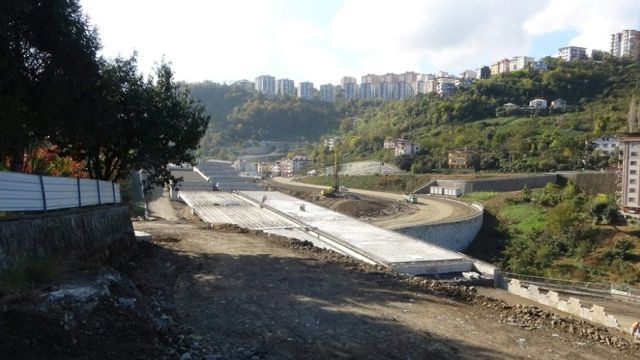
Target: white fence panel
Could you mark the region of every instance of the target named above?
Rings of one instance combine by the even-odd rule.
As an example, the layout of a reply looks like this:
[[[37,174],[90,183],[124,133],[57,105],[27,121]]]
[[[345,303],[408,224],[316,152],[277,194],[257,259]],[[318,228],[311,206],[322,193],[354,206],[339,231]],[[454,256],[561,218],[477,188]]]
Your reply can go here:
[[[0,172],[0,211],[37,211],[58,209],[101,204],[108,204],[119,203],[121,198],[119,185],[106,181],[58,177],[51,177],[9,172]]]

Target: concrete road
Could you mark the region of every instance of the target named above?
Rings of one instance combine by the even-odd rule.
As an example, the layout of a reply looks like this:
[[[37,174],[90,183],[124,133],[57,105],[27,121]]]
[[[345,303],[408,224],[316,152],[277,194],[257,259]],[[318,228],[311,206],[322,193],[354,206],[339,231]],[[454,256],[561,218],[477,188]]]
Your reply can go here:
[[[418,195],[418,204],[410,205],[415,211],[409,214],[401,213],[392,216],[373,219],[371,223],[381,227],[393,230],[398,229],[421,225],[437,223],[450,222],[463,219],[475,214],[478,210],[461,202],[440,198],[433,197],[426,195]],[[403,194],[398,193],[382,192],[349,188],[349,192],[369,197],[395,201],[403,201]],[[295,186],[318,189],[319,190],[328,188],[326,186],[316,185],[299,182],[292,178],[287,178],[277,177],[272,179],[275,182],[285,185],[289,184]]]

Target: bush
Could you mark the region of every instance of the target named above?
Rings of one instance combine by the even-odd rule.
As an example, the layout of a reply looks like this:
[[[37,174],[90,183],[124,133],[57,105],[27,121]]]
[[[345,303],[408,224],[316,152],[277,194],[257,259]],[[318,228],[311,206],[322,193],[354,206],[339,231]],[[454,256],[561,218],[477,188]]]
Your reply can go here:
[[[617,260],[628,260],[632,259],[635,255],[634,248],[634,244],[631,240],[627,239],[621,239],[616,242],[613,248],[608,249],[603,252],[601,256],[601,260],[609,265],[613,263]]]

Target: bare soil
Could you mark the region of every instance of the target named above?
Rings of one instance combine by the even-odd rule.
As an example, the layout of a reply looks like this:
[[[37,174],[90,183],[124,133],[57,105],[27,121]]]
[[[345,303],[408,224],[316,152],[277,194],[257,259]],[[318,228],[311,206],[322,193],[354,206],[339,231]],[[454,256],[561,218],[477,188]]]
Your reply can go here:
[[[164,282],[172,291],[178,316],[184,325],[193,329],[200,346],[218,358],[246,359],[353,358],[404,359],[408,358],[469,359],[487,358],[632,359],[637,355],[637,348],[618,336],[584,322],[561,318],[533,307],[516,307],[477,294],[474,288],[391,274],[384,269],[359,262],[332,252],[314,248],[308,244],[255,233],[233,233],[216,231],[194,223],[138,222],[135,228],[152,233],[155,238],[172,238],[180,241],[153,244],[162,255],[165,266],[174,270],[171,276],[164,275],[154,265],[147,269],[140,267],[139,271],[145,275],[144,283]]]

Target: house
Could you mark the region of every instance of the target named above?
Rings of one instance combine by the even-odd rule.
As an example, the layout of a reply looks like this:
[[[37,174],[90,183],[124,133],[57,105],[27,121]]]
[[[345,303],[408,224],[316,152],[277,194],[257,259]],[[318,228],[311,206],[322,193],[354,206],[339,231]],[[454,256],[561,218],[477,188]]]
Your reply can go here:
[[[333,150],[336,144],[339,143],[339,137],[332,137],[324,140],[324,146],[328,148],[329,150]]]
[[[619,140],[614,137],[601,137],[595,138],[590,140],[589,143],[593,145],[595,150],[600,150],[601,154],[607,156],[613,151],[619,148],[620,144]]]
[[[275,161],[271,167],[271,172],[273,176],[291,177],[297,174],[304,173],[308,167],[310,160],[305,156],[301,155],[297,155],[292,158],[285,158]]]
[[[393,149],[396,157],[406,155],[410,156],[414,155],[420,151],[420,145],[412,142],[408,140],[400,139],[393,140],[386,140],[383,145],[384,149]]]
[[[546,109],[547,107],[547,101],[543,99],[534,99],[529,102],[529,107],[532,109]]]
[[[449,168],[455,169],[459,169],[472,168],[474,164],[478,159],[478,155],[475,150],[465,149],[455,149],[448,152],[448,164]]]

